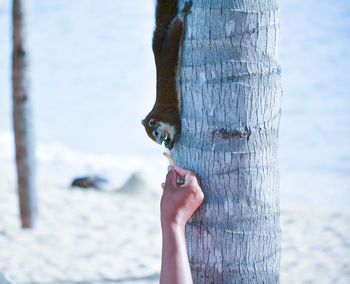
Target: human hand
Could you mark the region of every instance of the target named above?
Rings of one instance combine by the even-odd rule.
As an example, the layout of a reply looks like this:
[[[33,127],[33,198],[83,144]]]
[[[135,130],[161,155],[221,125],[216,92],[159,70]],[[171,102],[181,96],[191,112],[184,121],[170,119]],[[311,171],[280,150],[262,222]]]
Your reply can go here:
[[[165,182],[161,185],[164,191],[161,200],[161,219],[162,227],[169,226],[178,225],[184,228],[188,220],[200,205],[205,198],[200,186],[199,179],[195,173],[191,170],[184,169],[178,166],[172,167],[170,166]],[[184,183],[177,184],[177,176],[178,176],[184,179]]]

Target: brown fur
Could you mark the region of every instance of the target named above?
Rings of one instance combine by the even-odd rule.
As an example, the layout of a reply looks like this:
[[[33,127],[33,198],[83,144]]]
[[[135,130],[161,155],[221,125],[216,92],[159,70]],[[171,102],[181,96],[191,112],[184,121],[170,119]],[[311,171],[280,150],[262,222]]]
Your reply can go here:
[[[152,126],[149,125],[150,120],[165,123],[172,126],[176,133],[171,133],[171,140],[169,144],[165,143],[166,148],[172,149],[174,145],[180,137],[181,129],[181,124],[179,98],[176,79],[178,70],[179,60],[179,55],[184,29],[183,16],[181,19],[178,15],[178,0],[158,0],[156,12],[156,25],[153,36],[153,51],[155,59],[157,74],[156,101],[152,111],[146,117],[143,124],[148,135],[152,140],[157,141],[157,137],[153,135],[155,131],[164,133],[164,129],[159,129],[159,124]],[[186,6],[187,12],[191,6]]]

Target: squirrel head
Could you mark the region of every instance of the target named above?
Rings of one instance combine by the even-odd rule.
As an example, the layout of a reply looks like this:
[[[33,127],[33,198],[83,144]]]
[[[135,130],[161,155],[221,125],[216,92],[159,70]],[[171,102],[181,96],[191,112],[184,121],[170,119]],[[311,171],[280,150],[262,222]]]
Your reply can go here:
[[[173,147],[175,143],[176,131],[175,127],[167,123],[161,121],[153,117],[147,116],[143,121],[142,119],[142,124],[145,128],[147,134],[152,140],[161,145],[164,141],[164,145],[167,149],[171,150]]]

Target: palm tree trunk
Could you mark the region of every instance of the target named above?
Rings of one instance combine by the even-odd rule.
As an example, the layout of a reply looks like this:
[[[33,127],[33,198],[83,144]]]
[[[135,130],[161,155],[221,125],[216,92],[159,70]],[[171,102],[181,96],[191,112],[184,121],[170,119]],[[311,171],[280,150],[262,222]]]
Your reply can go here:
[[[205,196],[205,202],[189,222],[186,229],[188,250],[194,283],[279,283],[280,246],[278,146],[278,134],[281,96],[279,54],[279,9],[275,0],[194,0],[191,14],[187,18],[180,74],[182,98],[182,136],[172,152],[176,163],[183,167],[192,169],[199,174]]]
[[[15,145],[19,199],[20,209],[20,214],[23,228],[28,228],[33,227],[37,211],[37,205],[34,178],[34,150],[31,129],[32,131],[29,97],[28,73],[27,69],[28,65],[28,60],[25,48],[25,41],[24,22],[25,18],[24,9],[24,0],[13,0],[13,42],[12,65],[12,84],[13,106],[13,120],[15,139]]]

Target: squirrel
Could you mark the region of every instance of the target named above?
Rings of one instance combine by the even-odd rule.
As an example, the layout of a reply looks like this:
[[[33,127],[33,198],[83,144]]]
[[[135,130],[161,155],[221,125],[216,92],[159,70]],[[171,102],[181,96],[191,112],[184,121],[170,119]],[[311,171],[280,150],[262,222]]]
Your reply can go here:
[[[149,137],[160,145],[164,142],[165,147],[171,150],[180,137],[181,129],[180,107],[181,109],[179,89],[179,76],[178,72],[180,61],[181,44],[184,32],[184,17],[189,14],[192,6],[192,0],[185,1],[182,9],[179,9],[179,0],[157,0],[156,15],[156,25],[153,34],[153,39],[152,46],[155,60],[157,76],[156,97],[156,101],[151,111],[142,122]]]

